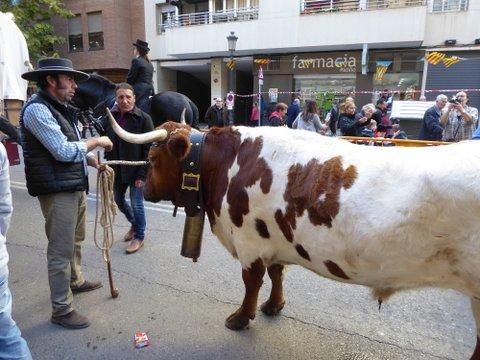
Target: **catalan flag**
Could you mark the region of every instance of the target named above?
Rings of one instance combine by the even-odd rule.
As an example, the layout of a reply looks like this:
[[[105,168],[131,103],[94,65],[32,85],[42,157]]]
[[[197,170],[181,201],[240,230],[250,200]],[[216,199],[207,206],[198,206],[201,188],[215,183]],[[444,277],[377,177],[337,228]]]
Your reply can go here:
[[[381,81],[382,81],[384,76],[388,69],[388,68],[392,62],[393,61],[377,61],[376,64],[376,71],[374,76],[374,80]]]
[[[254,63],[256,64],[263,65],[267,65],[272,61],[269,59],[264,58],[260,58],[258,59],[254,59]]]
[[[446,55],[444,53],[436,52],[430,52],[426,57],[427,62],[431,64],[436,65],[445,58]]]
[[[234,59],[230,59],[226,64],[227,69],[231,70],[230,71],[234,69],[236,64],[236,61]]]
[[[446,68],[448,68],[453,65],[460,62],[463,59],[457,56],[452,56],[447,58],[447,57],[443,59],[443,63]]]

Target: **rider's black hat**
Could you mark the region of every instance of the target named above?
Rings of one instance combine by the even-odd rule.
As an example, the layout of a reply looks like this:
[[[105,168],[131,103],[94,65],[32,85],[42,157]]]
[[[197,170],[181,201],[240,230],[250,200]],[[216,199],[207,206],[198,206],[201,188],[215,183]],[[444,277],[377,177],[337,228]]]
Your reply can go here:
[[[151,50],[150,49],[148,46],[148,43],[139,39],[138,39],[135,41],[137,42],[132,44],[138,48],[142,49],[147,52]]]

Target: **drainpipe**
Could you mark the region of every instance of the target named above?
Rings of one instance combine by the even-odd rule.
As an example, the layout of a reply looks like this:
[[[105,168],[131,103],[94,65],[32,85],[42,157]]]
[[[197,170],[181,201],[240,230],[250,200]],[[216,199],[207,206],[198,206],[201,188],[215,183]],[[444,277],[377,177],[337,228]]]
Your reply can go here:
[[[425,101],[426,99],[425,92],[427,76],[428,68],[428,61],[425,59],[428,57],[429,53],[430,52],[426,51],[425,54],[423,71],[422,78],[421,90],[420,95],[420,99],[421,101]]]

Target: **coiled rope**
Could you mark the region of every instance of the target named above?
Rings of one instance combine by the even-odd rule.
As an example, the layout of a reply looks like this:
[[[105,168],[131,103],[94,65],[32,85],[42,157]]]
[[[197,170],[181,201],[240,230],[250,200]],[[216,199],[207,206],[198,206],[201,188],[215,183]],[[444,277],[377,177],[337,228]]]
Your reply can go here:
[[[94,242],[97,248],[101,249],[103,258],[107,265],[111,294],[114,299],[119,295],[118,289],[113,286],[113,279],[111,269],[111,265],[110,250],[114,243],[113,226],[117,212],[117,207],[114,200],[113,183],[114,185],[115,171],[108,165],[116,165],[139,166],[148,164],[148,161],[126,161],[118,160],[108,161],[101,163],[98,155],[98,163],[96,201],[96,210],[94,228]],[[97,239],[97,232],[98,222],[103,229],[103,241],[101,244]],[[99,210],[101,207],[101,213],[99,218]]]

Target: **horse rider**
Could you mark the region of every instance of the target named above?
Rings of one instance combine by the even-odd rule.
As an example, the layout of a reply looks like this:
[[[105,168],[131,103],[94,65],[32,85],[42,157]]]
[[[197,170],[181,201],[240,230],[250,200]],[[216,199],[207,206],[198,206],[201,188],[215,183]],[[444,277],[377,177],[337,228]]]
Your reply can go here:
[[[134,47],[133,52],[135,57],[132,61],[131,67],[129,73],[128,73],[126,82],[133,86],[135,92],[136,104],[142,111],[149,113],[148,104],[148,99],[154,93],[153,84],[153,67],[148,56],[149,48],[147,42],[137,39],[136,43],[132,43]]]

